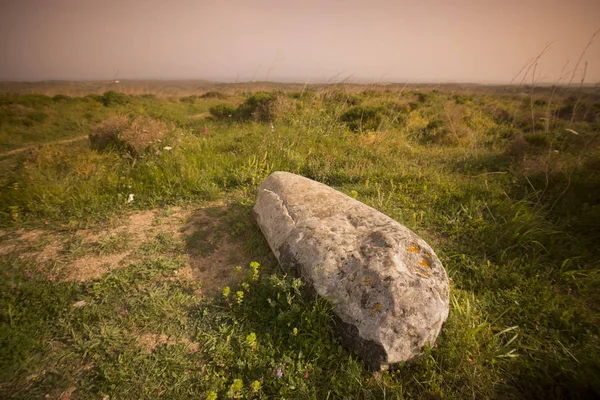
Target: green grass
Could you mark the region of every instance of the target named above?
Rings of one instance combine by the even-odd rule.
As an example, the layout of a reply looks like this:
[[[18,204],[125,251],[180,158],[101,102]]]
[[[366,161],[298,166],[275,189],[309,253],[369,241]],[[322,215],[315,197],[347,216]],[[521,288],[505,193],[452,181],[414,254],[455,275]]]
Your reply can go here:
[[[132,250],[123,267],[107,272],[95,281],[76,283],[50,274],[54,265],[36,264],[17,250],[1,258],[0,293],[0,396],[15,398],[57,397],[74,386],[76,398],[397,398],[593,398],[600,395],[600,295],[600,122],[553,117],[547,129],[532,122],[528,100],[514,95],[452,95],[444,92],[337,93],[279,96],[273,122],[241,122],[208,118],[208,108],[224,103],[240,106],[245,98],[195,98],[169,102],[148,96],[112,96],[108,106],[99,98],[51,99],[34,95],[1,97],[0,148],[8,150],[89,133],[95,124],[116,114],[144,115],[171,123],[168,139],[136,158],[118,150],[95,152],[84,142],[43,146],[12,157],[0,173],[0,224],[12,235],[22,229],[43,229],[47,235],[63,238],[60,254],[67,263],[88,254],[107,255]],[[275,170],[287,170],[326,183],[391,216],[428,240],[444,264],[451,279],[451,311],[436,346],[394,371],[372,374],[352,352],[340,346],[333,329],[331,308],[324,300],[309,300],[300,289],[301,282],[281,273],[250,212],[259,184]],[[169,233],[160,233],[137,245],[124,233],[88,242],[79,230],[95,229],[136,210],[159,209],[154,227],[170,216],[169,206],[203,204],[218,199],[228,207],[209,209],[206,215],[221,219],[230,236],[244,248],[246,282],[215,298],[198,295],[200,283],[177,278],[187,256],[212,254],[224,232],[203,226],[181,241]],[[150,352],[139,341],[148,335],[166,335]],[[260,261],[260,279],[252,279],[248,263]],[[376,111],[367,125],[361,122],[362,108]],[[539,101],[534,112],[545,112],[547,107]],[[190,352],[189,343],[196,343],[198,351]],[[555,101],[555,112],[565,106]]]

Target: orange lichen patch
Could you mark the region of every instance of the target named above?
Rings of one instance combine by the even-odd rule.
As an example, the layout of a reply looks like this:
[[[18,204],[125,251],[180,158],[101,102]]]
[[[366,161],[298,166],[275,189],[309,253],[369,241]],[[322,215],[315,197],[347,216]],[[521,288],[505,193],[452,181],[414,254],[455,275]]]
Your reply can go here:
[[[408,249],[407,248],[408,252],[415,253],[420,253],[420,249],[413,244],[414,245],[411,245]]]
[[[426,259],[422,259],[419,264],[419,266],[425,267],[425,268],[429,269],[431,268],[427,260]]]
[[[426,277],[430,277],[430,275],[425,271],[419,271],[419,273]]]
[[[380,303],[376,303],[376,304],[372,311],[372,314],[375,314],[381,310],[382,306]]]
[[[369,278],[366,279],[361,282],[366,286],[370,286],[371,284],[371,279]]]

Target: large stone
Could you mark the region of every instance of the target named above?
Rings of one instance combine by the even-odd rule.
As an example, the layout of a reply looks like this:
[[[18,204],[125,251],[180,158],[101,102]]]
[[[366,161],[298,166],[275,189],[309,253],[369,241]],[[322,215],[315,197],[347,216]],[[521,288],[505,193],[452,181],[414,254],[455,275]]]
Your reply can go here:
[[[285,172],[274,172],[261,185],[254,211],[258,223],[278,261],[284,266],[296,268],[313,293],[331,300],[337,319],[337,331],[345,345],[352,348],[373,368],[387,368],[391,365],[417,356],[425,344],[433,345],[448,314],[449,300],[449,283],[445,269],[429,245],[412,231],[378,211],[325,185],[300,176]]]

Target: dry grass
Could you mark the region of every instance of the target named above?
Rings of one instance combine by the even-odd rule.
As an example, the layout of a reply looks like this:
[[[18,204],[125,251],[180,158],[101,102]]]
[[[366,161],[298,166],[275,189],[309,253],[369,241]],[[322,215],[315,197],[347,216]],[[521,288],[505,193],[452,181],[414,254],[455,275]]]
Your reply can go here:
[[[166,123],[147,117],[139,117],[130,122],[126,116],[118,115],[110,118],[104,121],[93,128],[93,132],[89,137],[90,143],[92,148],[98,150],[104,150],[111,146],[123,147],[133,155],[138,155],[142,154],[154,145],[159,143],[165,138],[169,128]]]

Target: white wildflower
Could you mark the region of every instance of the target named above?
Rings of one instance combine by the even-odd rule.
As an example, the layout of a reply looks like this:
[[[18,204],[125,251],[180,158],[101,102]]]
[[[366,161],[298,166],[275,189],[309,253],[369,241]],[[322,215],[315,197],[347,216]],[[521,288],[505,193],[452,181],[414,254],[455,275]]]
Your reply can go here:
[[[134,198],[134,194],[129,194],[128,197],[127,203],[129,203],[133,202]]]

